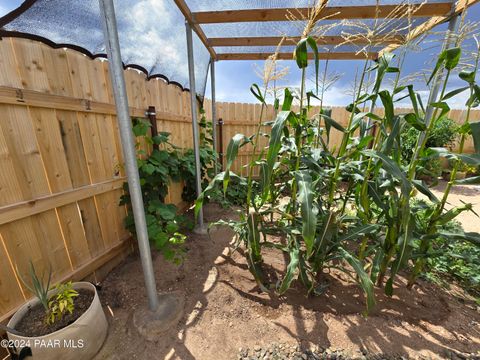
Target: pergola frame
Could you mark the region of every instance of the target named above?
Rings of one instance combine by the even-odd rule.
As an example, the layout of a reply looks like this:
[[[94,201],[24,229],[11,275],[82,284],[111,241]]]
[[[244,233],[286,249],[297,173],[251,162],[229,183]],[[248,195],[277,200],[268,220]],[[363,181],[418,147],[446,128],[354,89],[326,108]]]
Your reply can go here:
[[[328,18],[329,20],[370,19],[392,17],[403,17],[408,10],[412,17],[426,17],[430,18],[413,29],[407,35],[394,35],[369,39],[359,38],[348,42],[341,36],[322,36],[317,39],[318,45],[339,45],[343,44],[365,46],[369,42],[386,47],[377,54],[373,52],[367,54],[367,57],[373,59],[385,51],[391,51],[399,47],[403,44],[427,32],[436,26],[463,12],[466,8],[476,3],[480,0],[461,0],[455,1],[446,0],[436,3],[414,4],[407,5],[400,2],[396,5],[382,5],[327,7],[322,10],[318,18]],[[251,22],[280,21],[288,21],[289,14],[293,14],[298,20],[307,19],[311,10],[307,8],[294,8],[244,9],[220,11],[210,11],[192,12],[188,6],[185,0],[173,0],[178,7],[209,52],[213,60],[264,60],[272,53],[262,53],[246,51],[219,54],[215,51],[215,47],[227,46],[232,47],[277,46],[282,38],[277,36],[239,37],[220,37],[208,38],[202,28],[202,24],[217,24]],[[333,51],[321,54],[321,59],[342,60],[357,60],[366,56],[355,52],[337,52]],[[288,38],[288,36],[281,46],[293,45],[301,38],[297,37]],[[278,59],[292,59],[292,52],[279,52]],[[406,7],[399,12],[394,11],[400,5]]]

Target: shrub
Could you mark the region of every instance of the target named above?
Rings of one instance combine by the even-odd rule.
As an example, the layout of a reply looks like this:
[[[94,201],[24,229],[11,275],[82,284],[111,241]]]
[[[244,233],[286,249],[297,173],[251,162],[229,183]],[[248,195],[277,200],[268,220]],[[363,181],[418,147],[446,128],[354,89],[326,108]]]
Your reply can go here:
[[[459,127],[455,121],[447,117],[439,118],[434,124],[425,144],[425,148],[436,148],[453,146],[458,137],[458,133]],[[404,164],[408,164],[411,160],[421,132],[410,124],[406,123],[403,126],[401,133],[401,141],[402,157]],[[432,159],[424,160],[419,162],[419,166],[418,175],[422,175],[436,179],[437,178],[442,175],[443,168],[442,163],[439,159],[434,158]]]

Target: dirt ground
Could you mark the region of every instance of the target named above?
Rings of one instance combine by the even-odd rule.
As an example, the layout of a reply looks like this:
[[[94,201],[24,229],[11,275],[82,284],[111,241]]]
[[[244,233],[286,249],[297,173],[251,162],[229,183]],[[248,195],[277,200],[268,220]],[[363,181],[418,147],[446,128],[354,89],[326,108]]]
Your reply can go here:
[[[427,359],[452,358],[480,351],[480,311],[474,302],[451,294],[430,283],[422,282],[409,292],[404,286],[404,278],[397,281],[394,297],[388,298],[377,288],[377,308],[367,317],[362,316],[365,306],[363,294],[355,283],[342,274],[333,271],[325,274],[324,281],[328,286],[325,295],[307,299],[301,286],[292,288],[281,299],[260,294],[241,253],[228,254],[227,249],[233,234],[226,228],[216,228],[208,235],[188,234],[188,252],[185,262],[179,267],[164,261],[160,254],[154,253],[154,265],[158,288],[160,292],[179,291],[185,295],[184,315],[177,327],[171,329],[155,342],[146,342],[132,326],[132,316],[135,308],[146,304],[142,272],[138,256],[131,256],[111,273],[102,284],[100,294],[110,325],[108,338],[95,360],[118,359],[155,359],[210,360],[237,359],[240,347],[268,346],[273,343],[300,344],[307,348],[314,345],[337,350],[358,358],[364,353]],[[480,192],[473,186],[454,188],[451,204],[457,204],[461,201],[480,202]],[[232,215],[215,205],[208,205],[205,212],[206,221],[212,221]],[[467,231],[480,231],[480,219],[465,213],[462,220]],[[284,266],[282,256],[268,251],[265,255],[265,262],[280,270]]]

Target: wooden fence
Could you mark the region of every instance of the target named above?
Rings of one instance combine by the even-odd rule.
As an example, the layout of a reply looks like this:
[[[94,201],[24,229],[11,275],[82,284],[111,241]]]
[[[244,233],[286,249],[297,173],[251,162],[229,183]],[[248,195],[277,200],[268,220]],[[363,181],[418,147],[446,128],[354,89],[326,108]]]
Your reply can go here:
[[[125,208],[118,205],[125,179],[122,167],[122,154],[107,61],[93,60],[77,52],[61,49],[55,50],[43,44],[29,40],[4,38],[0,43],[0,321],[4,320],[31,295],[18,277],[15,268],[28,280],[28,268],[30,259],[39,273],[46,272],[51,268],[54,282],[65,279],[102,278],[132,247],[129,234],[124,228]],[[157,111],[157,125],[160,130],[172,133],[172,143],[187,148],[192,147],[192,134],[190,116],[190,94],[162,80],[146,81],[145,76],[134,70],[126,70],[125,75],[132,116],[143,117],[148,106],[155,106]],[[167,201],[181,206],[181,184],[172,184]]]
[[[255,134],[261,110],[261,104],[235,103],[217,103],[217,118],[223,120],[222,133],[224,158],[228,143],[235,134],[241,133],[247,136]],[[246,145],[239,150],[238,158],[233,165],[233,171],[244,176],[247,176],[247,165],[252,157],[252,145]],[[342,107],[332,107],[332,118],[345,127],[348,122],[350,114]],[[342,133],[332,127],[330,141],[330,146],[338,148],[341,142]],[[466,110],[451,110],[448,116],[460,124],[464,121],[466,114]],[[263,116],[263,122],[273,121],[275,116],[274,110],[272,106],[268,106]],[[465,145],[464,152],[469,153],[474,152],[473,142],[470,136]],[[480,121],[480,110],[472,110],[470,117],[471,122]],[[204,105],[207,119],[211,119],[211,102],[207,100]],[[309,115],[312,116],[319,113],[319,107],[313,107]],[[263,137],[260,143],[260,148],[267,145],[267,139]],[[413,112],[413,109],[405,109],[399,108],[395,112]],[[261,131],[268,133],[270,130],[270,126],[262,126]],[[379,108],[374,112],[382,116],[383,109]]]

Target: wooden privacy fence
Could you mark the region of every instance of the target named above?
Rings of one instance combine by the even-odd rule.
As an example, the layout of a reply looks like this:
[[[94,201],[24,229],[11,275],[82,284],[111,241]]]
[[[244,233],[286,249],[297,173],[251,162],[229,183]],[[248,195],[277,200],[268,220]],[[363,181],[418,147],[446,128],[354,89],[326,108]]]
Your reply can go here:
[[[47,272],[51,268],[54,282],[64,279],[82,279],[93,273],[93,279],[101,277],[132,248],[128,233],[124,228],[125,208],[118,205],[125,179],[122,167],[122,154],[107,61],[93,60],[77,52],[61,49],[56,50],[40,43],[22,39],[3,38],[0,42],[0,313],[0,321],[5,319],[31,295],[15,273],[17,267],[24,278],[28,280],[28,264],[31,259],[38,273]],[[190,115],[190,95],[174,85],[169,85],[163,80],[146,81],[145,76],[134,70],[126,70],[125,74],[129,101],[132,116],[143,117],[148,106],[156,106],[158,130],[172,133],[171,141],[179,147],[192,148],[192,133]],[[181,184],[172,184],[167,200],[181,206]]]
[[[249,136],[255,134],[261,110],[261,104],[237,103],[217,103],[217,118],[222,119],[223,157],[225,158],[226,149],[230,140],[235,134],[240,133]],[[248,175],[246,166],[250,161],[253,152],[252,146],[249,144],[240,148],[238,156],[233,165],[233,171],[244,176]],[[344,107],[332,107],[332,118],[346,128],[351,113],[346,111]],[[330,139],[330,146],[338,148],[341,142],[342,133],[332,127]],[[451,110],[448,116],[460,124],[465,120],[466,110]],[[268,106],[265,111],[263,117],[263,122],[273,121],[275,117],[273,106]],[[470,136],[465,145],[464,152],[469,153],[474,153],[473,141]],[[472,110],[470,116],[470,121],[475,122],[480,121],[480,110]],[[211,119],[211,103],[207,100],[204,105],[207,119]],[[398,108],[395,113],[404,113],[413,112],[413,109],[402,108]],[[267,138],[261,137],[259,149],[269,144]],[[313,107],[310,113],[310,117],[319,112],[319,107]],[[272,128],[269,126],[262,126],[261,131],[268,133]],[[378,107],[375,112],[382,116],[383,109]]]

